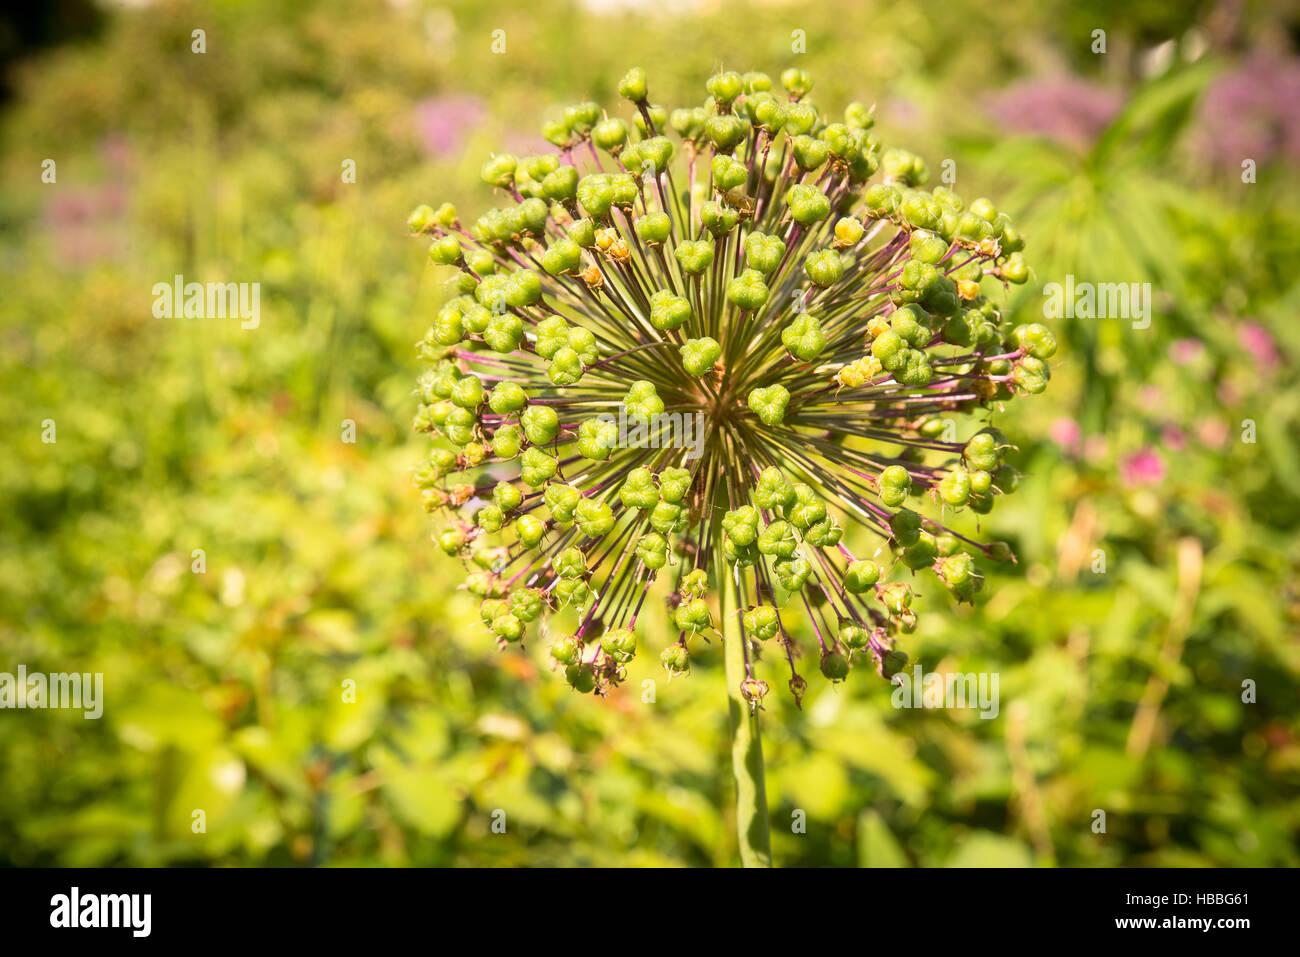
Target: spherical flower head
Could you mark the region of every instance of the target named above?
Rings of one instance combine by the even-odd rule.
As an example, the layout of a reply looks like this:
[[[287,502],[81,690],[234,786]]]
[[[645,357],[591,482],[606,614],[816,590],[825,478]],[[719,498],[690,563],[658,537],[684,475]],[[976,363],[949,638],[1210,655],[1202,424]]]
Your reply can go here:
[[[484,627],[504,648],[547,632],[552,663],[576,691],[603,693],[624,679],[628,662],[650,650],[673,678],[723,630],[717,599],[724,588],[744,648],[745,676],[737,692],[757,709],[770,687],[754,670],[760,648],[776,645],[796,699],[809,687],[798,663],[814,659],[824,681],[843,681],[861,663],[888,679],[908,662],[896,643],[918,627],[912,600],[918,576],[944,588],[955,602],[976,602],[986,585],[980,561],[1015,561],[1006,545],[961,535],[946,525],[958,513],[987,514],[1018,482],[1005,456],[1014,446],[990,421],[1010,400],[1045,389],[1057,345],[1048,327],[1007,323],[991,294],[1028,276],[1023,237],[988,198],[966,201],[943,186],[926,189],[930,171],[921,156],[879,143],[871,110],[855,102],[839,117],[822,113],[807,97],[814,80],[806,72],[716,74],[703,106],[652,105],[646,71],[634,67],[617,83],[631,122],[592,103],[575,104],[543,126],[555,154],[487,156],[481,178],[502,202],[468,224],[450,207],[419,206],[408,222],[430,245],[430,262],[451,272],[450,295],[416,349],[431,368],[419,379],[416,428],[434,439],[428,462],[415,471],[427,509],[445,514],[435,542],[466,563],[465,587],[481,598]],[[665,602],[675,641],[647,650],[637,625],[652,589]]]

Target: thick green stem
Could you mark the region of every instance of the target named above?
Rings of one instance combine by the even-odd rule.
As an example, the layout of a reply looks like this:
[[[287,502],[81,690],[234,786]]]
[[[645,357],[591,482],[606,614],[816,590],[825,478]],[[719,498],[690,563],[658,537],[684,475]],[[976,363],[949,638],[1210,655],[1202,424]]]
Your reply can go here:
[[[771,867],[771,858],[763,757],[758,717],[742,694],[741,686],[747,677],[742,632],[737,610],[741,604],[733,573],[722,556],[722,549],[718,546],[714,566],[714,585],[718,589],[725,661],[725,671],[732,742],[731,746],[733,773],[736,785],[736,811],[739,851],[742,865],[746,867]]]

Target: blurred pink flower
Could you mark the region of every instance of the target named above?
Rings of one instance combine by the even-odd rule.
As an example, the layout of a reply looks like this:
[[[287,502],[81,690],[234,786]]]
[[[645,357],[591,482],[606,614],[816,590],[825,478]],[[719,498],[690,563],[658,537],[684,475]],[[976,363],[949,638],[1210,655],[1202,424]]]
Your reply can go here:
[[[1149,447],[1145,447],[1125,457],[1121,465],[1121,470],[1125,486],[1134,487],[1156,483],[1165,477],[1165,465],[1157,453]]]
[[[1229,429],[1227,422],[1221,419],[1209,419],[1202,423],[1199,430],[1199,437],[1201,442],[1209,448],[1220,448],[1227,442]]]
[[[1050,78],[1036,78],[1009,87],[994,95],[988,104],[988,112],[1010,131],[1044,136],[1057,142],[1080,149],[1087,149],[1121,110],[1122,100],[1119,94],[1076,77],[1059,76]]]
[[[448,156],[459,152],[467,136],[482,120],[486,112],[483,102],[476,96],[449,94],[427,98],[418,102],[414,108],[414,117],[421,143],[428,154],[436,158]]]
[[[1254,321],[1249,321],[1238,325],[1238,340],[1241,346],[1248,351],[1261,367],[1261,371],[1270,372],[1279,364],[1280,358],[1273,337],[1262,325]]]
[[[1225,380],[1220,382],[1215,394],[1222,405],[1229,406],[1238,404],[1242,398],[1242,392],[1238,385],[1228,380]]]
[[[42,223],[52,242],[54,254],[60,263],[71,268],[122,256],[126,250],[127,234],[126,218],[131,194],[128,181],[131,154],[126,139],[115,135],[106,138],[98,144],[98,152],[108,171],[107,179],[100,184],[62,187],[51,195],[42,212]]]
[[[1080,427],[1075,420],[1068,418],[1057,418],[1050,427],[1049,432],[1051,439],[1067,452],[1077,455],[1080,450],[1082,435]]]
[[[1182,429],[1173,425],[1167,425],[1162,429],[1161,438],[1162,444],[1166,447],[1174,451],[1182,451],[1186,446],[1186,435]]]
[[[1261,51],[1250,56],[1235,69],[1216,78],[1203,98],[1199,110],[1199,129],[1195,138],[1199,152],[1215,165],[1223,169],[1240,170],[1243,159],[1252,159],[1261,165],[1275,159],[1300,160],[1300,60]]]
[[[1199,360],[1205,353],[1204,343],[1198,338],[1181,338],[1172,342],[1169,351],[1171,360],[1178,365],[1189,365]]]
[[[1084,457],[1087,461],[1095,463],[1099,462],[1106,457],[1108,450],[1108,444],[1106,438],[1101,435],[1088,436],[1084,446]]]

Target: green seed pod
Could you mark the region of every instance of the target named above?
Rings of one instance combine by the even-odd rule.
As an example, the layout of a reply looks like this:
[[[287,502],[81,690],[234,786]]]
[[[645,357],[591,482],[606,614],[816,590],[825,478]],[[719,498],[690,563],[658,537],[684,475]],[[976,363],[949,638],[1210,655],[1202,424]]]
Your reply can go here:
[[[792,154],[796,163],[801,170],[810,171],[818,169],[827,161],[830,151],[829,145],[825,142],[805,134],[795,137],[792,143]]]
[[[736,209],[714,202],[706,202],[701,208],[700,212],[701,222],[705,227],[715,238],[729,233],[735,229],[739,222],[739,213]]]
[[[534,446],[524,450],[521,461],[521,477],[526,484],[535,489],[539,489],[556,474],[558,464],[556,459],[539,448]]]
[[[787,477],[775,466],[770,466],[760,474],[752,496],[755,504],[761,509],[770,510],[783,510],[794,501],[795,492]]]
[[[467,542],[467,536],[463,530],[456,528],[448,528],[439,533],[438,540],[439,547],[448,555],[456,555],[463,549]]]
[[[601,649],[616,662],[623,663],[630,661],[635,657],[636,645],[636,638],[634,632],[630,629],[624,628],[608,632],[601,638]]]
[[[511,460],[519,454],[523,446],[524,436],[522,431],[518,426],[510,424],[497,427],[491,441],[491,447],[493,454],[504,460]]]
[[[938,557],[938,546],[935,537],[929,532],[921,531],[916,541],[904,549],[902,555],[903,562],[911,569],[918,570],[931,566]]]
[[[773,427],[781,425],[790,399],[790,392],[778,383],[771,386],[755,388],[748,395],[747,403],[750,410],[766,425]]]
[[[543,500],[556,523],[563,526],[573,523],[575,510],[582,498],[580,490],[570,485],[552,482],[546,485],[543,494]]]
[[[651,532],[643,536],[638,540],[635,551],[636,555],[648,569],[655,570],[661,569],[668,563],[667,543],[663,536],[657,533]]]
[[[795,483],[791,486],[792,492],[792,499],[785,509],[786,518],[798,529],[805,532],[814,525],[824,520],[827,514],[825,504],[812,487],[804,483]]]
[[[863,237],[865,230],[861,221],[852,217],[841,217],[836,223],[834,232],[836,245],[840,248],[846,248],[857,244]]]
[[[920,515],[909,509],[902,509],[890,518],[889,523],[894,539],[904,547],[912,545],[919,539],[922,520]]]
[[[723,105],[728,105],[741,95],[744,91],[744,81],[740,74],[733,71],[727,71],[711,76],[706,83],[706,88],[710,96]]]
[[[553,561],[553,566],[558,576],[565,579],[576,579],[584,577],[588,571],[585,557],[579,549],[572,546],[563,550]]]
[[[515,520],[514,528],[520,542],[527,548],[535,548],[541,541],[545,532],[545,526],[539,519],[530,515],[523,515]]]
[[[551,120],[543,123],[541,130],[544,139],[558,148],[567,149],[573,145],[573,132],[567,124],[561,120]]]
[[[833,682],[843,681],[848,675],[850,669],[847,659],[839,652],[828,651],[822,654],[820,662],[820,669],[824,676]]]
[[[770,523],[757,537],[757,547],[761,554],[786,559],[792,558],[797,551],[799,543],[793,527],[787,522],[779,519]]]
[[[831,286],[841,278],[844,272],[844,265],[839,253],[834,250],[821,250],[810,255],[805,261],[805,272],[815,285],[823,288]]]
[[[507,605],[505,601],[497,598],[488,598],[481,601],[479,611],[482,622],[486,625],[490,626],[494,619],[507,611]]]
[[[689,339],[679,348],[682,364],[687,372],[696,377],[704,376],[708,372],[712,371],[714,364],[721,356],[722,352],[721,347],[717,341],[709,336],[697,339]]]
[[[575,241],[566,238],[553,241],[542,257],[542,265],[547,273],[554,276],[573,274],[577,273],[581,264],[582,254],[582,249]]]
[[[583,372],[583,366],[580,358],[575,350],[566,346],[558,350],[555,354],[548,369],[548,377],[553,384],[560,387],[572,385],[581,379]]]
[[[635,103],[644,103],[647,98],[647,77],[644,69],[636,67],[627,71],[618,84],[619,95]]]
[[[714,254],[713,244],[707,240],[682,240],[676,247],[674,254],[681,268],[690,275],[697,275],[702,273],[712,265]]]
[[[715,190],[725,193],[736,187],[746,184],[749,174],[748,167],[731,156],[724,154],[719,154],[714,156],[711,162],[711,168]]]
[[[495,505],[486,505],[476,513],[475,520],[476,524],[485,531],[491,533],[498,532],[503,526],[505,518],[501,509]]]
[[[809,545],[820,548],[833,547],[839,543],[843,536],[843,530],[833,516],[810,526],[804,533],[804,541]]]
[[[556,661],[565,665],[572,665],[577,664],[582,650],[582,643],[572,636],[561,636],[552,643],[550,650],[550,656]]]
[[[670,331],[681,326],[691,318],[692,312],[688,300],[661,289],[652,294],[650,299],[651,309],[650,322],[659,331]]]
[[[875,184],[868,188],[864,196],[864,203],[869,213],[876,218],[880,218],[895,215],[900,211],[902,204],[902,194],[898,187],[892,184]]]
[[[693,599],[679,605],[674,614],[674,624],[679,630],[686,631],[689,635],[712,628],[711,614],[707,605],[702,599]]]
[[[792,97],[799,98],[803,97],[812,89],[813,83],[812,77],[805,71],[792,67],[783,71],[780,78],[783,87]]]
[[[454,265],[462,261],[463,257],[459,238],[453,235],[445,235],[434,240],[429,247],[429,259],[437,265]]]
[[[651,213],[636,220],[635,229],[640,239],[647,244],[658,245],[667,241],[671,232],[671,222],[667,214],[661,212]]]
[[[1050,379],[1050,369],[1044,361],[1030,355],[1017,360],[1012,376],[1016,387],[1024,393],[1037,394],[1045,391],[1047,384]]]
[[[484,403],[486,396],[480,379],[473,375],[466,375],[457,381],[452,389],[451,400],[456,406],[466,409],[476,409]]]
[[[609,418],[589,418],[579,424],[577,445],[580,454],[594,461],[606,461],[614,449],[618,447],[618,428],[616,423]]]
[[[688,672],[690,667],[689,656],[685,647],[680,644],[674,644],[666,647],[661,653],[660,659],[661,663],[671,676],[679,675]]]
[[[520,318],[508,313],[496,313],[492,318],[483,334],[484,341],[491,350],[502,353],[509,353],[517,349],[523,338],[523,324]]]
[[[705,134],[712,143],[717,151],[724,153],[731,153],[745,139],[747,132],[745,121],[733,114],[728,114],[709,117],[705,122],[704,129]]]
[[[650,515],[650,524],[653,529],[663,535],[677,534],[684,530],[687,516],[682,506],[666,499],[661,485],[661,501],[652,508]]]
[[[608,504],[584,498],[574,510],[574,518],[578,528],[586,537],[597,538],[608,533],[614,527],[615,521],[611,508]]]
[[[785,255],[786,249],[784,242],[777,237],[751,231],[744,239],[744,250],[746,266],[761,273],[770,273],[777,269]]]
[[[585,612],[589,609],[592,596],[590,587],[585,580],[561,580],[556,586],[555,593],[558,606],[562,608],[575,608]]]
[[[1001,267],[1002,276],[1009,282],[1015,284],[1024,284],[1029,279],[1029,272],[1028,267],[1020,253],[1013,253]]]
[[[702,137],[705,117],[703,109],[698,108],[679,108],[672,111],[669,117],[669,126],[680,136],[685,140],[696,140]]]
[[[493,387],[488,398],[488,405],[494,413],[501,415],[513,414],[524,408],[527,404],[527,394],[524,389],[515,383],[503,379]]]
[[[827,343],[820,321],[817,317],[807,313],[802,313],[797,315],[793,321],[782,330],[781,341],[793,357],[805,362],[811,362],[821,354]]]
[[[554,409],[548,406],[530,405],[520,418],[526,436],[533,445],[546,445],[555,439],[559,430],[558,416]]]
[[[670,467],[663,470],[658,476],[660,496],[664,503],[676,504],[682,501],[691,484],[691,475],[687,470],[675,467]]]
[[[809,226],[829,216],[831,210],[829,198],[819,188],[802,184],[795,184],[786,191],[785,201],[795,221],[804,226]]]
[[[759,516],[757,510],[752,506],[747,505],[726,512],[722,521],[722,527],[725,535],[735,544],[742,547],[754,544],[758,536],[758,527]]]
[[[877,590],[878,597],[892,614],[901,615],[909,608],[912,600],[912,592],[910,586],[902,582],[880,585]]]
[[[494,156],[484,163],[481,169],[481,177],[485,183],[497,187],[507,189],[513,187],[516,168],[518,162],[516,157],[510,154],[502,154]]]
[[[1055,337],[1047,327],[1039,323],[1020,325],[1013,330],[1013,341],[1024,353],[1041,360],[1046,360],[1055,354],[1057,347]]]
[[[877,673],[887,679],[891,679],[905,668],[909,660],[907,655],[900,651],[889,649],[877,654]]]
[[[970,476],[967,469],[955,465],[939,483],[938,490],[940,498],[947,504],[953,506],[963,506],[970,497],[971,487]]]
[[[619,118],[610,118],[596,124],[591,131],[592,142],[599,148],[614,155],[618,154],[627,143],[630,132],[627,122]]]
[[[499,638],[512,643],[520,641],[524,635],[525,627],[523,622],[514,614],[507,612],[495,616],[491,624],[491,629]]]
[[[658,395],[656,386],[650,380],[639,380],[633,383],[624,397],[622,403],[627,416],[647,420],[664,412],[665,406],[663,401]]]
[[[747,268],[742,274],[729,282],[727,288],[727,299],[740,310],[747,311],[758,311],[767,301],[769,293],[761,272]]]
[[[569,665],[566,669],[566,679],[574,690],[582,694],[592,693],[596,687],[596,678],[595,671],[592,665],[587,663]]]
[[[492,492],[492,501],[505,512],[509,512],[519,507],[522,502],[522,494],[519,489],[509,482],[502,481],[497,483]]]
[[[509,609],[521,622],[529,623],[537,619],[541,614],[543,606],[543,600],[540,590],[533,588],[519,588],[511,591],[508,601]]]
[[[874,113],[872,109],[859,102],[854,101],[845,108],[845,122],[850,128],[862,130],[870,129],[874,124]]]
[[[779,623],[776,609],[770,606],[762,605],[745,611],[742,617],[744,630],[748,637],[762,641],[770,640],[778,633]]]
[[[880,570],[876,563],[868,560],[852,561],[846,570],[843,581],[845,589],[852,594],[863,594],[880,579]]]
[[[840,619],[838,626],[838,641],[847,648],[853,650],[860,650],[868,646],[870,638],[870,632],[865,626],[850,619]]]

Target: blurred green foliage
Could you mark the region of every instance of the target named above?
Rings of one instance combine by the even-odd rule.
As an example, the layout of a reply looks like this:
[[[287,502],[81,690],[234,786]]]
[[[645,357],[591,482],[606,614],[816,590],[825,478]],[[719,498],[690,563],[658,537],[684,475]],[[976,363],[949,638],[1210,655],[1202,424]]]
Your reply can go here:
[[[1256,184],[1199,161],[1202,92],[1252,43],[1285,27],[1267,7],[1222,41],[1211,11],[1152,4],[837,3],[601,12],[551,0],[524,7],[326,2],[159,4],[114,15],[102,36],[24,62],[2,125],[0,412],[6,425],[0,477],[0,670],[104,672],[104,719],[63,711],[0,712],[0,861],[13,864],[731,864],[735,855],[720,654],[704,653],[691,677],[667,684],[647,654],[608,700],[581,698],[548,673],[543,646],[498,653],[430,534],[406,474],[424,450],[409,430],[417,339],[443,295],[401,225],[412,204],[455,199],[467,213],[492,201],[475,176],[483,154],[502,143],[536,144],[540,120],[578,97],[616,104],[612,84],[635,62],[648,68],[656,102],[698,101],[714,68],[811,69],[821,103],[877,102],[882,137],[956,161],[961,192],[992,195],[1022,223],[1037,274],[1014,307],[1040,319],[1042,284],[1064,276],[1154,284],[1157,314],[1146,331],[1117,320],[1062,321],[1053,388],[998,424],[1018,441],[1024,488],[984,522],[1016,547],[1020,562],[992,574],[985,604],[955,611],[938,595],[906,650],[929,671],[999,672],[1000,715],[894,709],[889,685],[864,671],[831,688],[814,672],[803,712],[775,693],[763,718],[775,860],[788,865],[1295,865],[1300,862],[1300,592],[1300,393],[1289,375],[1300,353],[1297,188],[1290,160],[1261,164]],[[1004,131],[982,111],[983,96],[1042,70],[1069,69],[1122,93],[1124,106],[1084,149]],[[260,281],[262,324],[153,318],[151,286],[178,273],[199,281]],[[1138,52],[1168,36],[1182,52],[1146,77]],[[1087,52],[1094,23],[1126,54],[1107,60]],[[1162,464],[1159,477],[1133,470],[1135,455]],[[57,184],[40,183],[42,159],[57,160]],[[493,29],[507,30],[507,53],[489,53]],[[794,29],[806,31],[807,54],[791,55]],[[195,28],[206,30],[207,53],[190,52]],[[192,810],[206,811],[207,833],[192,833]],[[448,147],[438,111],[459,131]]]

